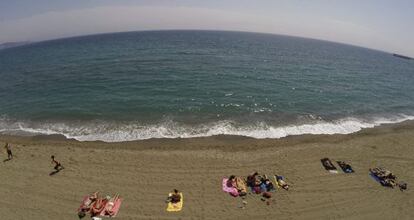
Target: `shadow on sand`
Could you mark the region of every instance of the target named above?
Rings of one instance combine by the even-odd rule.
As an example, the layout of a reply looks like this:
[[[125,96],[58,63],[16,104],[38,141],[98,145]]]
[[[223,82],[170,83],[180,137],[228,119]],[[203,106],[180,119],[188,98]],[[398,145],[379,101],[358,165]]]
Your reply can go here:
[[[49,172],[49,176],[52,176],[58,173],[65,168],[63,168],[63,167],[59,169],[51,172],[50,174]]]
[[[49,172],[49,176],[52,176],[60,172],[60,170],[56,170],[50,173]]]
[[[9,158],[4,160],[2,161],[5,162],[12,160]]]

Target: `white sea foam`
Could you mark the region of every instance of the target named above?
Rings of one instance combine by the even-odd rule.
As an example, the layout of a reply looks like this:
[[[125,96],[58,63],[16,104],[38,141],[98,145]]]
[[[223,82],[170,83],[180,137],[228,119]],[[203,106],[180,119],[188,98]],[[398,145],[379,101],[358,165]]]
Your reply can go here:
[[[192,126],[181,125],[172,121],[165,122],[153,125],[141,125],[138,123],[120,124],[105,122],[73,123],[44,123],[22,122],[15,122],[0,117],[0,132],[10,134],[23,134],[27,135],[46,134],[46,135],[57,134],[63,135],[68,138],[73,138],[82,141],[92,141],[99,140],[107,142],[114,142],[140,140],[154,138],[183,138],[202,137],[218,135],[235,135],[251,137],[260,139],[267,138],[280,138],[292,135],[313,134],[346,134],[353,133],[365,128],[370,128],[384,124],[398,123],[408,120],[414,120],[414,116],[403,115],[399,115],[391,118],[373,118],[369,120],[365,120],[354,118],[346,118],[330,122],[321,120],[316,120],[312,123],[282,126],[271,126],[263,122],[248,126],[238,125],[231,121],[221,121],[204,125]]]

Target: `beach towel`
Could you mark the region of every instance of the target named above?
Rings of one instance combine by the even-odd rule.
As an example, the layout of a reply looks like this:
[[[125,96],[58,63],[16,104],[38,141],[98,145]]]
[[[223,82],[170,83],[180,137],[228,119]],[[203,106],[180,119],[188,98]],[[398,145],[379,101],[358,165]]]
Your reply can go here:
[[[224,192],[226,192],[235,197],[237,197],[239,194],[238,190],[234,187],[231,187],[227,186],[227,184],[228,178],[223,178],[222,183],[222,188]]]
[[[354,171],[350,165],[343,161],[336,161],[337,163],[343,171],[343,172],[348,173],[354,173]]]
[[[337,169],[333,164],[329,158],[324,158],[320,160],[322,161],[321,162],[325,169],[332,173],[338,173]]]
[[[275,185],[277,188],[278,190],[280,187],[280,186],[277,180],[277,175],[274,175],[273,177],[275,184]]]
[[[247,192],[247,186],[246,181],[239,177],[236,177],[235,179],[238,192],[239,192],[239,195],[244,194],[248,193]]]
[[[171,212],[177,212],[182,210],[183,204],[183,195],[181,192],[179,193],[181,198],[179,202],[178,203],[174,203],[170,202],[168,203],[166,211]],[[169,193],[168,197],[171,197],[172,195],[172,193]]]

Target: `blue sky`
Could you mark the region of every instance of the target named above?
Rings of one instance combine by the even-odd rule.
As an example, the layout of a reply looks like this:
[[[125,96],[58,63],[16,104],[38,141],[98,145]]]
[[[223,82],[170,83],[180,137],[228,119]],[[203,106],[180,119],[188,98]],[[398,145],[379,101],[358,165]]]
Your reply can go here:
[[[36,41],[73,36],[98,33],[126,31],[164,29],[204,29],[249,31],[291,35],[321,39],[351,44],[414,56],[414,24],[414,1],[407,0],[265,0],[150,0],[13,0],[0,0],[0,43],[12,41]]]

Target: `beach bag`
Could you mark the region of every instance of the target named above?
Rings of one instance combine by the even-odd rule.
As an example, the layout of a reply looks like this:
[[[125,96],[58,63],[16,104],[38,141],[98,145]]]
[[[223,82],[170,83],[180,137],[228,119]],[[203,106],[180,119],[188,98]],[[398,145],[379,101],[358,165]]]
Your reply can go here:
[[[79,219],[81,219],[85,217],[86,215],[86,213],[82,211],[79,211],[78,214]]]
[[[268,199],[271,198],[272,194],[271,196],[271,193],[268,192],[264,192],[262,195],[263,197]]]

